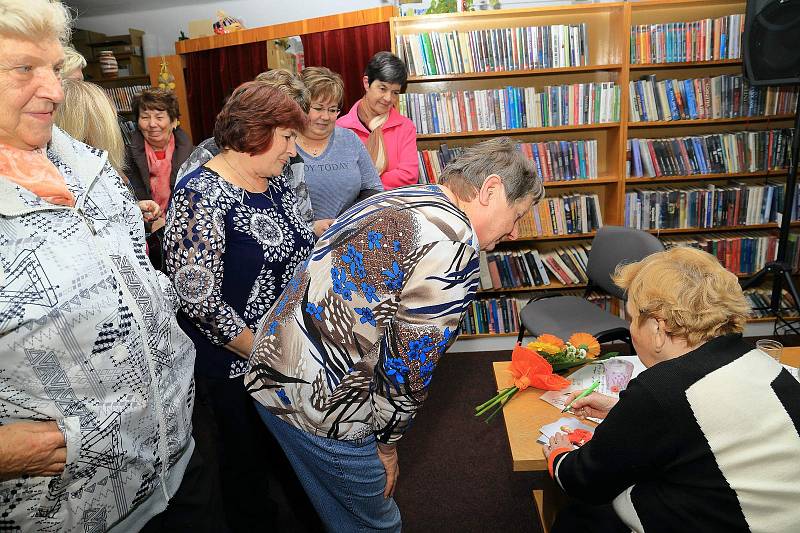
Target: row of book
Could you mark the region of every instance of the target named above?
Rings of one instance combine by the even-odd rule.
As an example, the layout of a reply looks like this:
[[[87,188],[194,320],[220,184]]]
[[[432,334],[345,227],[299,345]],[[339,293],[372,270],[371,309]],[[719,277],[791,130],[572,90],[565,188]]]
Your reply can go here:
[[[648,121],[661,121],[733,118],[755,116],[770,116],[793,113],[796,108],[798,91],[797,87],[753,87],[743,75],[723,75],[710,78],[676,79],[656,80],[655,74],[650,74],[637,81],[629,81],[630,118],[631,122]]]
[[[714,234],[661,238],[666,248],[670,248],[678,246],[686,246],[696,248],[715,256],[726,269],[738,275],[746,275],[755,273],[762,269],[767,263],[776,259],[778,238],[777,232],[746,232],[734,234]]]
[[[517,332],[519,327],[519,311],[526,305],[527,299],[521,299],[501,297],[502,298],[476,299],[471,303],[463,317],[460,327],[462,333],[467,335],[509,333]]]
[[[640,64],[709,61],[741,58],[741,38],[744,28],[744,14],[735,14],[713,19],[708,18],[696,21],[638,25],[632,26],[630,32],[630,59],[632,64]]]
[[[414,121],[418,133],[424,134],[475,131],[491,131],[499,129],[530,128],[615,122],[619,121],[620,89],[613,81],[556,86],[548,86],[538,89],[531,87],[511,87],[481,90],[451,91],[440,93],[406,93],[400,95],[399,112]]]
[[[587,24],[582,24],[484,29],[465,31],[433,32],[400,35],[396,35],[396,47],[407,66],[410,76],[446,75],[468,73],[526,70],[588,65],[589,56],[587,38]]]
[[[791,145],[792,129],[776,129],[774,130],[744,131],[680,137],[629,139],[627,147],[630,154],[630,164],[627,172],[630,177],[652,177],[771,171],[779,171],[787,167]]]
[[[626,193],[624,214],[626,227],[647,230],[686,228],[710,228],[757,225],[778,222],[783,206],[785,183],[768,183],[764,185],[756,185],[739,183],[728,186],[716,186],[712,184],[705,187],[638,189]],[[792,220],[796,220],[797,204],[792,209]]]
[[[771,312],[767,309],[770,305],[771,297],[771,289],[765,288],[758,288],[745,290],[744,294],[748,301],[752,309],[751,316],[758,318],[762,318],[771,316]],[[794,301],[789,293],[784,289],[781,295],[780,306],[784,311],[783,316],[795,316],[796,314]]]
[[[530,143],[520,143],[516,147],[535,163],[538,175],[546,182],[555,182],[594,179],[598,178],[597,163],[598,140],[593,139],[586,140],[571,140]],[[463,153],[464,147],[449,147],[444,143],[437,149],[418,151],[418,159],[420,180],[421,184],[437,183],[444,168],[449,162]]]
[[[519,220],[518,225],[519,235],[520,239],[548,236],[583,234],[595,231],[603,225],[599,196],[595,194],[568,193],[560,196],[544,198]]]
[[[576,244],[552,248],[548,251],[541,251],[534,249],[524,249],[509,251],[481,252],[480,259],[480,288],[484,290],[494,290],[529,287],[545,287],[556,281],[566,286],[588,283],[586,271],[590,244]]]
[[[105,91],[114,104],[118,112],[131,112],[132,108],[131,104],[133,97],[149,87],[148,85],[131,85],[131,86],[104,88]]]

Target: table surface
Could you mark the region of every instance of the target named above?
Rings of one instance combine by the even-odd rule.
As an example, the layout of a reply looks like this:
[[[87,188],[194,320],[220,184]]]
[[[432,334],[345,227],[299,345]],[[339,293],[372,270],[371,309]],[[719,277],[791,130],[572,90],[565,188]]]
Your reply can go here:
[[[542,445],[536,442],[540,434],[539,429],[544,425],[555,421],[562,416],[571,416],[566,414],[562,415],[558,409],[539,398],[544,391],[533,388],[529,388],[516,394],[514,398],[505,405],[503,415],[512,455],[513,471],[547,471],[547,465],[542,450]],[[498,391],[513,385],[513,378],[509,370],[510,361],[493,362],[493,366]],[[793,367],[800,367],[800,347],[785,347],[783,353],[782,362]]]

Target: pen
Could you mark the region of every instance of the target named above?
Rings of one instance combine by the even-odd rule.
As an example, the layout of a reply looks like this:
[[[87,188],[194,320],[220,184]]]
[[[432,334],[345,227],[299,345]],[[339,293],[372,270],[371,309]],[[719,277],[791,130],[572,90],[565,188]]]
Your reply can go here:
[[[590,394],[599,386],[600,382],[599,380],[595,379],[591,385],[579,395],[570,402],[561,412],[563,413],[569,410],[574,402],[587,396]]]

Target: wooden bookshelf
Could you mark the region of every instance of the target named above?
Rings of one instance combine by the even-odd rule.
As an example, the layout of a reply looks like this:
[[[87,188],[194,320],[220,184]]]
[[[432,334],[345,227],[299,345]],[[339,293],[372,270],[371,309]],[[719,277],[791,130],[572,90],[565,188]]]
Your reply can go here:
[[[763,180],[786,177],[786,170],[679,176],[651,178],[626,177],[626,146],[629,138],[661,138],[727,132],[790,128],[792,115],[755,116],[719,119],[629,122],[629,81],[650,74],[657,74],[659,80],[711,77],[723,74],[734,75],[740,73],[743,61],[739,58],[705,61],[635,64],[631,62],[629,37],[631,26],[693,21],[745,13],[746,0],[643,0],[635,2],[616,2],[527,8],[412,17],[392,18],[390,22],[393,51],[403,57],[399,47],[403,36],[432,32],[466,32],[474,30],[585,23],[588,28],[588,64],[568,67],[414,76],[409,79],[408,91],[414,93],[435,93],[508,87],[531,87],[613,81],[620,89],[620,122],[544,128],[525,128],[418,135],[418,149],[435,150],[441,142],[450,147],[472,145],[486,138],[503,135],[524,143],[558,140],[597,140],[598,180],[546,181],[545,188],[554,190],[547,196],[558,196],[571,189],[594,192],[600,199],[603,224],[624,225],[625,194],[634,188],[655,184],[721,182],[728,180]],[[502,251],[531,247],[551,247],[566,242],[593,239],[595,232],[576,234],[527,237],[499,244]],[[779,228],[776,223],[718,228],[688,228],[653,230],[654,234],[666,236],[724,232],[730,234]],[[479,291],[480,296],[515,295],[538,291],[580,289],[582,285],[570,286],[549,286]],[[497,335],[463,335],[462,338],[482,338]],[[792,228],[800,228],[800,223],[793,223]]]
[[[551,284],[539,286],[529,286],[508,288],[490,289],[479,289],[477,294],[490,294],[513,293],[544,292],[542,291],[557,291],[586,288],[587,284],[583,283],[566,285],[558,282],[551,282]]]

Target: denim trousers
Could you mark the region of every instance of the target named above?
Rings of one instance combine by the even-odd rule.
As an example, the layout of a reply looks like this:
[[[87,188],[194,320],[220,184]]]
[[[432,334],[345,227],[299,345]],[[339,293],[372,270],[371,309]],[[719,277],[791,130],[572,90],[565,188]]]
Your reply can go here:
[[[268,428],[280,444],[328,531],[339,533],[362,532],[399,532],[401,528],[400,512],[393,498],[385,499],[383,495],[386,479],[384,467],[377,455],[377,444],[374,436],[356,441],[330,439],[313,435],[295,427],[272,414],[256,401],[257,411]]]

